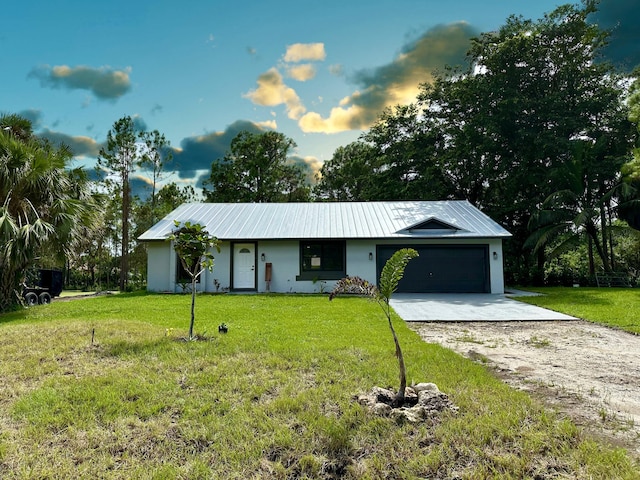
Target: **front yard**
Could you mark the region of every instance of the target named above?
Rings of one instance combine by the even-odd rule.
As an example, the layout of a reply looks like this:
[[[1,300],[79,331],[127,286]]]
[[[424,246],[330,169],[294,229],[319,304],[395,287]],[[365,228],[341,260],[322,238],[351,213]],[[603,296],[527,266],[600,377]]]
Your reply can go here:
[[[430,424],[396,424],[392,419],[373,416],[353,401],[353,396],[376,385],[397,387],[397,370],[392,339],[378,306],[360,298],[339,298],[330,303],[325,296],[247,295],[198,296],[196,308],[196,332],[207,340],[187,343],[189,297],[133,294],[76,300],[0,316],[0,478],[275,478],[519,478],[639,478],[637,465],[624,450],[600,445],[523,393],[513,390],[492,376],[486,368],[437,345],[425,343],[401,321],[395,322],[405,355],[409,382],[435,382],[459,408],[458,414],[446,413]],[[222,322],[230,329],[226,335],[217,333]]]

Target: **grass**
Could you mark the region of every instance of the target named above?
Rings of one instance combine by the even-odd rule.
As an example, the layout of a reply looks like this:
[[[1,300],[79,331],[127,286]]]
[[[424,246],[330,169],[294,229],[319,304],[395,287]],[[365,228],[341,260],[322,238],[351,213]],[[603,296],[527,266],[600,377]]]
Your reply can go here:
[[[620,329],[636,334],[640,334],[640,314],[636,306],[640,304],[640,290],[628,288],[580,288],[558,287],[548,287],[546,288],[532,288],[527,290],[543,293],[543,296],[523,297],[518,297],[519,300],[597,323]]]
[[[437,345],[425,343],[396,318],[396,327],[406,358],[409,382],[432,381],[461,409],[422,425],[398,424],[388,418],[374,417],[353,401],[353,396],[375,385],[397,387],[397,368],[391,336],[378,306],[361,298],[339,298],[330,303],[325,296],[249,295],[198,296],[196,307],[196,332],[207,340],[187,343],[189,300],[187,296],[129,294],[61,302],[0,316],[0,478],[255,479],[508,478],[638,478],[638,464],[622,449],[604,446],[584,437],[572,423],[546,410],[527,395],[505,386],[483,367]],[[217,326],[225,322],[230,332],[218,335]]]

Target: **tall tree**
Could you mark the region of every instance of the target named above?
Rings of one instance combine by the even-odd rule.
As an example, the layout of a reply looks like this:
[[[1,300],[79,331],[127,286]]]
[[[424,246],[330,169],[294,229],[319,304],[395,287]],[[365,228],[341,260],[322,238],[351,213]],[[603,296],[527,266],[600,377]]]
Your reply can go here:
[[[163,177],[165,165],[171,161],[173,155],[170,149],[170,143],[163,134],[157,130],[149,132],[145,131],[139,133],[139,138],[143,145],[142,155],[138,163],[138,166],[151,172],[151,204],[152,220],[155,224],[160,215],[157,211],[157,205],[156,192],[160,181]]]
[[[121,200],[121,239],[119,288],[122,292],[127,289],[129,268],[129,236],[131,204],[131,195],[130,178],[137,163],[141,158],[140,151],[137,143],[137,136],[133,120],[130,116],[125,116],[115,122],[112,129],[108,133],[106,146],[100,150],[98,161],[98,167],[107,173],[107,181],[113,185],[115,190],[119,192]]]
[[[365,137],[378,148],[378,164],[372,173],[385,189],[381,196],[390,194],[414,196],[415,191],[444,198],[465,198],[481,208],[511,231],[507,269],[511,279],[518,270],[529,272],[532,260],[544,264],[544,248],[535,259],[523,245],[530,233],[528,226],[531,217],[554,192],[567,189],[567,167],[573,160],[578,144],[592,144],[582,160],[590,199],[603,198],[614,184],[634,137],[626,116],[624,83],[611,66],[599,60],[598,53],[606,43],[607,33],[585,20],[596,9],[596,2],[586,0],[582,5],[564,5],[536,21],[511,16],[498,31],[481,35],[472,41],[466,67],[444,71],[431,84],[424,84],[416,105],[387,112]],[[598,225],[607,216],[608,205],[603,205]]]
[[[158,183],[161,179],[165,162],[170,158],[169,141],[156,130],[150,132],[137,129],[134,120],[129,116],[125,116],[115,122],[112,128],[108,133],[106,146],[100,150],[97,167],[106,178],[106,183],[113,197],[118,196],[120,203],[120,264],[119,287],[122,292],[127,289],[129,278],[131,242],[130,235],[132,220],[133,202],[131,190],[131,177],[136,168],[147,169],[152,172],[151,221],[157,220],[156,205],[156,191]]]
[[[640,230],[640,150],[637,146],[633,150],[633,159],[626,163],[622,168],[623,182],[618,190],[618,215],[628,223],[633,229]],[[635,79],[631,87],[628,104],[629,106],[629,119],[634,125],[637,132],[640,132],[640,67],[633,72]]]
[[[373,163],[376,157],[376,151],[373,146],[362,141],[358,141],[336,149],[331,159],[325,162],[321,168],[316,184],[313,190],[315,197],[322,200],[335,201],[365,201],[372,200],[372,188],[374,167]]]
[[[30,121],[16,115],[0,116],[0,312],[14,308],[21,300],[20,284],[29,268],[36,266],[39,256],[45,251],[64,254],[66,249],[77,239],[82,227],[98,209],[85,194],[86,183],[82,182],[78,172],[72,174],[67,168],[72,155],[69,149],[63,146],[55,147],[33,136]]]
[[[224,157],[213,162],[210,177],[205,182],[204,195],[208,202],[276,202],[307,201],[309,197],[309,188],[305,183],[304,176],[301,168],[287,161],[289,151],[297,145],[293,140],[280,133],[271,131],[258,134],[242,131],[232,140],[230,149]]]

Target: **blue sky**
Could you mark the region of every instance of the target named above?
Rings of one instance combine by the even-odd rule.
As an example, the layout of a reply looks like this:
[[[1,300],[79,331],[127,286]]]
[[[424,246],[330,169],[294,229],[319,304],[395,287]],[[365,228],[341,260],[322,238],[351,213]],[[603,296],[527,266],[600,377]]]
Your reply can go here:
[[[22,114],[33,121],[38,134],[71,145],[80,164],[91,165],[114,122],[126,114],[136,118],[140,124],[164,133],[176,150],[171,180],[195,185],[209,169],[212,161],[223,156],[232,138],[240,131],[274,129],[292,138],[297,144],[293,158],[313,170],[330,158],[337,147],[351,143],[371,124],[385,107],[414,100],[420,82],[428,81],[432,72],[463,60],[470,36],[499,28],[512,13],[536,20],[562,3],[554,0],[400,0],[248,1],[244,2],[112,0],[105,2],[35,0],[3,3],[0,48],[3,65],[0,112]],[[633,0],[602,0],[598,20],[604,25],[617,28],[614,49],[638,63],[640,2]]]

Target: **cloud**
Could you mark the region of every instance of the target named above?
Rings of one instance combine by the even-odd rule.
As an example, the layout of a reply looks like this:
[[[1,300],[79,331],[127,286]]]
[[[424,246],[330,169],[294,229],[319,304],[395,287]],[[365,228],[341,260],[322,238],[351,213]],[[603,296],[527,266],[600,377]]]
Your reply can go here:
[[[640,22],[640,2],[627,0],[600,0],[597,12],[589,16],[588,21],[597,24],[602,28],[612,31],[609,43],[603,52],[605,59],[628,72],[640,64],[640,50],[638,46],[640,42],[640,30],[637,26]]]
[[[421,83],[429,82],[433,78],[433,74],[448,65],[457,65],[463,63],[470,45],[470,39],[480,33],[465,22],[460,22],[452,24],[438,26],[429,30],[416,40],[404,46],[400,54],[390,63],[370,71],[358,71],[351,80],[360,87],[358,91],[342,100],[338,106],[331,109],[328,117],[324,117],[316,112],[308,112],[299,119],[299,126],[304,132],[333,133],[349,130],[365,129],[371,126],[385,108],[415,101]]]
[[[344,75],[344,68],[342,64],[334,64],[329,66],[329,71],[332,75],[340,77]]]
[[[209,133],[183,139],[180,144],[180,148],[175,148],[173,152],[173,159],[166,167],[167,172],[173,171],[181,178],[194,178],[203,171],[210,171],[212,162],[223,157],[229,149],[231,142],[236,135],[245,130],[254,133],[261,133],[266,130],[251,121],[239,120],[230,125],[223,131]],[[199,179],[199,185],[208,175]]]
[[[306,110],[295,90],[287,86],[284,82],[281,74],[276,68],[273,68],[260,75],[257,81],[258,87],[254,90],[252,90],[242,96],[249,99],[255,104],[263,106],[274,106],[282,104],[286,106],[288,117],[295,120],[299,119]]]
[[[148,128],[147,124],[141,116],[137,114],[136,114],[132,116],[133,125],[135,133],[136,132],[143,132],[148,130]]]
[[[55,89],[62,88],[73,90],[77,89],[89,91],[99,99],[114,101],[131,90],[131,84],[129,76],[131,69],[116,70],[106,66],[98,68],[83,66],[70,67],[66,65],[53,66],[45,65],[32,69],[27,78],[37,78],[40,82],[41,86]]]
[[[326,56],[323,43],[311,43],[305,44],[301,43],[297,43],[288,46],[284,58],[284,62],[291,62],[295,63],[303,61],[321,61],[325,60]]]
[[[256,125],[269,129],[274,130],[278,129],[277,128],[277,122],[274,120],[266,120],[268,121],[257,122]]]
[[[293,155],[287,158],[287,163],[293,165],[298,165],[302,170],[306,180],[310,184],[316,184],[316,175],[319,173],[323,163],[318,158],[311,156],[306,156],[304,157],[296,155]]]
[[[316,70],[314,66],[310,64],[302,64],[287,68],[287,75],[291,78],[295,80],[303,82],[314,78],[316,74]]]
[[[30,121],[32,125],[32,130],[36,130],[40,127],[42,119],[42,113],[40,110],[32,109],[28,109],[21,111],[17,114]]]
[[[73,136],[63,133],[50,130],[45,128],[36,135],[42,138],[44,138],[56,145],[63,144],[69,146],[74,156],[75,157],[88,157],[97,158],[102,145],[91,138],[86,136]]]

